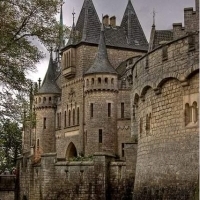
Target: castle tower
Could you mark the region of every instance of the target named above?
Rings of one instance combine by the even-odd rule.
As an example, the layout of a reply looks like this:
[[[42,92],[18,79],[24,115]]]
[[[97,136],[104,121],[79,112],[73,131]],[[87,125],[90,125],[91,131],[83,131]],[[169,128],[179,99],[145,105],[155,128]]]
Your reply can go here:
[[[56,67],[52,57],[52,52],[51,52],[48,69],[45,76],[44,80],[42,84],[34,98],[35,102],[36,124],[36,132],[35,137],[36,145],[35,143],[36,151],[36,152],[43,153],[48,153],[55,152],[55,135],[54,137],[55,131],[55,111],[57,99],[60,95],[60,90],[56,83],[55,79],[56,73]]]
[[[85,95],[85,109],[86,114],[85,139],[85,152],[87,156],[96,152],[106,152],[115,154],[117,146],[117,105],[118,83],[118,79],[117,73],[110,63],[108,58],[105,41],[103,23],[101,29],[99,45],[97,54],[93,64],[86,73],[84,78],[85,84],[85,89],[84,87]]]

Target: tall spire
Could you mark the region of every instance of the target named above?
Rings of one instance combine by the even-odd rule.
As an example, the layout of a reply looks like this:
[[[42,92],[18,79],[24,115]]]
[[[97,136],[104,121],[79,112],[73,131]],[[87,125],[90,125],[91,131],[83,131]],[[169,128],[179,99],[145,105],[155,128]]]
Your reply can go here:
[[[73,14],[73,18],[72,29],[71,30],[69,39],[67,45],[70,45],[75,44],[76,40],[76,35],[75,20],[75,14],[76,14],[73,8],[72,16]]]
[[[131,0],[128,0],[128,3],[122,20],[121,25],[121,26],[125,28],[127,34],[128,42],[129,44],[137,46],[137,45],[146,46],[148,45],[148,43],[146,39],[145,35],[139,21],[133,6]]]
[[[116,70],[114,69],[109,60],[108,57],[106,46],[105,40],[104,29],[104,25],[102,21],[100,36],[99,44],[98,49],[97,56],[96,54],[95,60],[93,64],[86,73],[87,74],[100,73],[104,73],[117,74]]]
[[[60,16],[60,22],[59,37],[59,49],[63,48],[64,46],[64,42],[63,27],[63,13],[62,8],[64,3],[63,0],[61,1]]]
[[[54,64],[56,63],[53,62],[52,47],[50,51],[50,56],[48,68],[44,79],[42,84],[39,90],[38,89],[38,94],[58,94],[60,93],[60,89],[56,83],[56,73]]]
[[[155,9],[153,9],[153,23],[151,31],[150,39],[149,43],[149,47],[148,51],[150,51],[154,49],[154,44],[156,31],[155,26],[155,12],[156,14]]]

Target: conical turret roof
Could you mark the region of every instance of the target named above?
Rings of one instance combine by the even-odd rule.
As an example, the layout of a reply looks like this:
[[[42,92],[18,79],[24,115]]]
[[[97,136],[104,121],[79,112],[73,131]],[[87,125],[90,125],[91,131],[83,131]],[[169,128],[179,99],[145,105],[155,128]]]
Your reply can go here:
[[[129,0],[121,23],[121,26],[125,28],[127,35],[128,39],[128,43],[130,44],[137,45],[148,46],[148,43],[142,28],[135,11],[133,6],[131,0]]]
[[[81,41],[86,42],[92,42],[92,43],[96,40],[97,40],[96,42],[98,43],[100,28],[101,24],[97,13],[92,0],[84,0],[84,1],[79,17],[77,21],[76,28],[76,32],[77,30],[80,38],[81,36]]]
[[[104,29],[104,25],[102,24],[101,32],[100,35],[100,39],[99,43],[98,50],[95,60],[93,64],[85,74],[103,73],[117,74],[116,70],[114,68],[111,64],[109,60],[108,61],[108,56],[105,42]]]
[[[44,79],[42,84],[37,94],[59,94],[61,91],[57,84],[55,80],[56,78],[56,67],[54,61],[53,63],[52,53],[51,51],[49,62],[49,65]]]

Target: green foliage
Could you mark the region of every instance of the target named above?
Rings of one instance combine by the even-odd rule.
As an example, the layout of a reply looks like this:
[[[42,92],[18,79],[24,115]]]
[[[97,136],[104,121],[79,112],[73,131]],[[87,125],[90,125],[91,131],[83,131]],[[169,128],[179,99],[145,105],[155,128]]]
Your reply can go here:
[[[16,165],[16,160],[21,151],[22,145],[21,147],[22,139],[22,132],[19,126],[19,124],[8,119],[4,121],[1,121],[0,126],[0,170],[4,171],[6,167],[9,171],[10,170]]]
[[[39,62],[40,59],[44,57],[43,52],[39,50],[39,44],[41,43],[48,47],[56,42],[55,40],[58,36],[59,23],[56,20],[55,16],[58,12],[60,0],[39,0],[22,0],[18,1],[14,0],[0,0],[0,24],[1,28],[0,37],[0,78],[1,82],[10,86],[16,89],[21,89],[21,86],[26,83],[25,72],[28,70],[33,70],[35,66],[35,63]]]

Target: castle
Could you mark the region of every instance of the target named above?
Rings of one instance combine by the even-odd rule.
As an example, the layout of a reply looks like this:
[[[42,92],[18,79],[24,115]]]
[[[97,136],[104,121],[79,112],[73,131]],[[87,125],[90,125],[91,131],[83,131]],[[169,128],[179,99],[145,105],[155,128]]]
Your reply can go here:
[[[147,41],[131,1],[129,0],[120,26],[116,26],[116,17],[103,16],[102,23],[99,19],[92,0],[84,0],[83,4],[77,23],[73,25],[68,43],[64,46],[62,36],[60,41],[61,57],[61,62],[55,62],[51,52],[48,69],[42,84],[34,95],[33,108],[35,120],[26,120],[23,133],[23,153],[18,162],[19,178],[19,199],[41,200],[45,199],[74,199],[78,200],[115,199],[132,199],[136,200],[155,199],[182,199],[187,200],[194,199],[198,192],[198,154],[199,150],[198,139],[199,76],[198,78],[199,64],[199,9],[198,0],[196,0],[196,9],[188,8],[184,9],[184,16],[185,26],[179,23],[173,24],[173,30],[157,30],[153,23],[149,45]],[[59,54],[56,60],[59,61]]]

